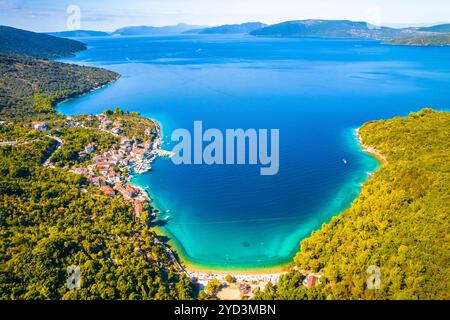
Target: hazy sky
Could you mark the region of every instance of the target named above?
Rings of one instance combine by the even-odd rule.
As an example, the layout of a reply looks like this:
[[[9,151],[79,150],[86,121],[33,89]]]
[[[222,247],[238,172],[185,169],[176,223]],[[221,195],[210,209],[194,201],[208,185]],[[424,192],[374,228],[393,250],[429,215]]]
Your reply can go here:
[[[376,24],[387,25],[407,24],[416,25],[423,23],[438,23],[450,21],[450,0],[264,0],[96,0],[0,0],[0,24],[22,28],[35,31],[46,31],[65,30],[76,27],[84,29],[107,30],[113,30],[123,26],[138,25],[171,25],[181,22],[200,25],[216,25],[249,21],[259,21],[270,24],[284,21],[314,18],[327,19],[344,19],[366,21]],[[67,11],[68,8],[80,8],[80,26]]]

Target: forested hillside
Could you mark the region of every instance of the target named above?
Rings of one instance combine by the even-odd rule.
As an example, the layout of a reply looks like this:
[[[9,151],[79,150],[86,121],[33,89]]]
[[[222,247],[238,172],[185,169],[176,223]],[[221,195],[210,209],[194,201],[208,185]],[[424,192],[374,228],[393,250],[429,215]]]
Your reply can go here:
[[[55,147],[55,141],[48,138],[43,138],[35,142],[18,146],[0,147],[0,226],[0,299],[187,299],[191,297],[191,292],[189,280],[175,271],[163,248],[155,243],[155,235],[145,227],[133,221],[132,206],[120,197],[109,198],[87,183],[85,178],[60,169],[43,168],[41,165]],[[79,266],[82,273],[82,285],[80,290],[68,290],[66,283],[67,277],[66,268],[71,265]]]
[[[78,41],[56,37],[50,35],[32,32],[6,26],[0,26],[0,52],[8,54],[16,54],[34,57],[50,59],[73,56],[78,51],[86,50],[86,45]]]
[[[365,144],[370,145],[387,157],[388,163],[375,173],[364,185],[360,195],[349,208],[302,242],[300,251],[294,259],[295,268],[281,280],[277,288],[270,287],[265,293],[259,292],[255,298],[276,299],[290,298],[298,299],[450,299],[450,245],[449,241],[450,219],[450,113],[425,109],[408,117],[367,123],[359,131]],[[379,266],[381,273],[379,290],[370,290],[366,283],[368,266]],[[303,286],[301,271],[322,273],[321,285],[309,290]]]
[[[51,109],[51,104],[70,97],[79,95],[90,91],[103,85],[108,84],[119,76],[114,72],[102,69],[55,62],[45,60],[14,55],[6,55],[0,53],[0,117],[22,117],[26,115],[33,115],[39,112],[36,108]],[[43,106],[43,104],[50,104],[50,106]]]
[[[0,280],[0,300],[21,299],[191,299],[193,295],[189,279],[176,268],[172,257],[162,243],[164,239],[159,238],[147,227],[148,212],[137,217],[135,204],[118,194],[105,193],[83,175],[72,173],[73,165],[92,161],[90,157],[118,146],[119,138],[106,130],[100,130],[97,117],[80,115],[69,119],[53,110],[54,104],[60,100],[91,91],[116,79],[118,74],[103,69],[83,67],[16,55],[0,54]],[[113,124],[120,127],[123,133],[142,141],[154,137],[147,130],[155,131],[155,124],[152,120],[140,118],[136,113],[125,112],[117,108],[114,112],[106,111]],[[79,290],[70,290],[67,284],[69,266],[78,266],[81,273],[81,285]],[[94,143],[96,148],[88,156],[80,157],[86,145]]]

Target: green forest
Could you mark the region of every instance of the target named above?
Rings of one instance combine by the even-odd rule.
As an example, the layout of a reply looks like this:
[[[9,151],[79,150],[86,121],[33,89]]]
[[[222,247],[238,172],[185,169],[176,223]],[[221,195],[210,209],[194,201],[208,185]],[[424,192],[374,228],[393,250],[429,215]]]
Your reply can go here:
[[[277,287],[270,285],[264,291],[256,292],[255,299],[450,299],[450,245],[449,241],[450,185],[450,113],[425,109],[405,117],[367,123],[359,131],[365,144],[370,145],[387,157],[388,163],[381,168],[363,185],[361,193],[348,210],[337,216],[301,243],[300,252],[296,255],[290,272],[282,277]],[[315,272],[323,274],[319,285],[311,289],[302,286],[303,275],[300,271]],[[371,289],[367,284],[369,266],[380,267],[380,289]]]
[[[41,164],[55,147],[55,142],[49,138],[34,143],[0,148],[0,192],[2,199],[0,203],[0,299],[188,299],[193,297],[189,279],[177,272],[161,247],[155,244],[155,234],[145,227],[133,221],[132,207],[120,197],[109,198],[90,186],[84,178],[61,169],[43,168]],[[66,285],[67,276],[66,268],[72,265],[79,266],[82,274],[81,290],[69,290]]]
[[[117,73],[102,69],[55,62],[51,62],[47,60],[33,58],[14,55],[9,55],[0,53],[0,117],[20,120],[27,117],[33,117],[34,120],[38,119],[46,119],[46,113],[53,111],[53,107],[57,102],[86,93],[109,83],[120,76]]]
[[[87,143],[95,142],[99,153],[117,144],[118,138],[95,129],[99,125],[96,117],[81,115],[70,121],[53,109],[57,101],[90,91],[117,78],[118,74],[102,69],[76,66],[33,58],[0,54],[0,88],[1,110],[0,141],[12,141],[11,145],[0,143],[0,300],[19,299],[193,299],[193,292],[190,280],[176,269],[173,262],[161,244],[165,240],[152,232],[146,225],[134,220],[133,204],[124,200],[121,196],[107,197],[82,176],[70,172],[66,169],[80,161],[79,153]],[[136,113],[123,111],[117,108],[113,111],[106,111],[114,123],[122,129],[124,133],[140,140],[151,139],[156,129],[153,121],[139,117]],[[70,290],[67,285],[68,266],[78,266],[81,273],[81,286],[79,290]],[[32,123],[37,120],[44,121],[49,127],[49,131],[41,132],[34,129]],[[46,134],[64,139],[64,145],[56,152],[57,142]],[[50,156],[55,164],[54,168],[41,166]],[[72,127],[69,122],[80,122],[83,127]],[[144,128],[150,129],[151,133],[145,133]]]

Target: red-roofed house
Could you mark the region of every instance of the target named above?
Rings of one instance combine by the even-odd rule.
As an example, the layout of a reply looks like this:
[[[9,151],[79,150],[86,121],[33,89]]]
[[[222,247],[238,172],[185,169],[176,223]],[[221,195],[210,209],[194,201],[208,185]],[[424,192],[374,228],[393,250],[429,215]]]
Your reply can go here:
[[[99,162],[96,164],[96,168],[99,169],[109,169],[110,165],[108,162],[102,161],[104,162]]]
[[[142,215],[143,211],[143,206],[142,202],[138,201],[136,203],[135,201],[134,209],[135,217],[136,219],[140,219]]]
[[[138,195],[138,190],[128,185],[127,184],[126,190],[129,196],[130,197],[134,197]]]
[[[319,283],[319,279],[320,277],[314,274],[308,274],[304,280],[302,284],[308,288],[314,287],[315,285]]]
[[[46,123],[40,122],[33,122],[33,128],[36,130],[41,131],[45,131],[49,130],[49,128]]]
[[[115,194],[114,188],[113,190],[110,186],[102,186],[99,188],[103,191],[102,192],[111,197],[113,197]]]
[[[123,186],[121,183],[117,183],[116,185],[116,189],[126,198],[132,198],[138,195],[138,191],[134,188],[128,185],[127,186]]]
[[[145,155],[146,151],[145,149],[137,148],[133,148],[130,154],[134,157],[136,157],[138,159],[143,159]]]

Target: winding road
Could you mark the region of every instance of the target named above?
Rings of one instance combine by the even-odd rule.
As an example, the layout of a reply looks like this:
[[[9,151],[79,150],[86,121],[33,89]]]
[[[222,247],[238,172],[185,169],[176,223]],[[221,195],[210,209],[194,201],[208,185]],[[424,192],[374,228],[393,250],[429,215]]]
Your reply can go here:
[[[29,144],[37,141],[41,138],[37,138],[32,140],[24,141],[10,140],[0,141],[0,147],[5,146],[11,146]],[[51,153],[47,159],[43,164],[44,168],[50,165],[50,160],[51,156],[63,146],[64,142],[65,141],[60,138],[52,135],[44,135],[56,141],[57,141],[58,144],[56,149]]]

